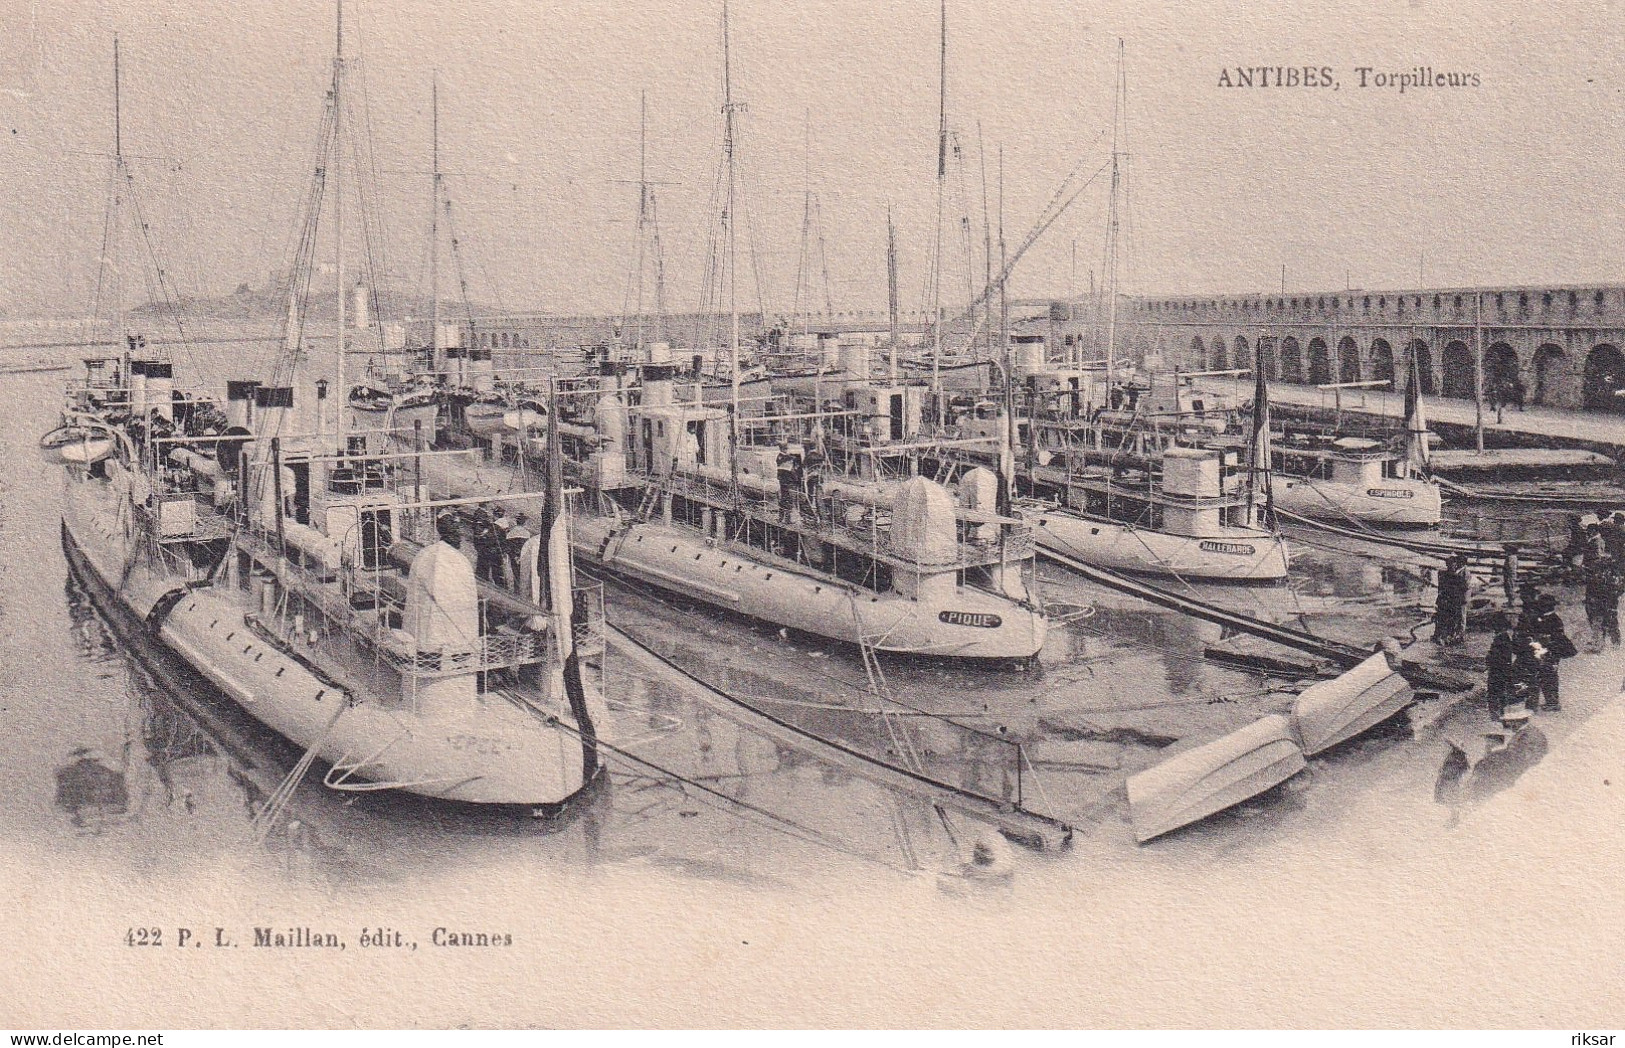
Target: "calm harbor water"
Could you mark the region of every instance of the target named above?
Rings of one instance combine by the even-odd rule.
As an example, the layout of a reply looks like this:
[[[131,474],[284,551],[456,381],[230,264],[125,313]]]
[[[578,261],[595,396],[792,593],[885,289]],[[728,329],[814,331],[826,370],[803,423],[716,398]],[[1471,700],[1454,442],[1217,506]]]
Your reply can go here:
[[[300,756],[190,680],[159,679],[102,621],[66,570],[58,530],[59,474],[34,451],[34,442],[54,421],[63,372],[0,376],[0,632],[0,797],[0,836],[128,872],[170,872],[227,861],[264,884],[389,885],[452,872],[655,867],[679,878],[803,889],[829,879],[950,868],[965,855],[966,826],[947,825],[923,802],[895,796],[738,727],[611,657],[608,668],[616,743],[651,763],[614,762],[609,787],[556,824],[480,818],[385,796],[339,795],[308,775],[287,811],[261,840],[253,818]],[[1204,657],[1209,646],[1236,644],[1216,627],[1100,591],[1054,568],[1043,568],[1040,587],[1056,619],[1038,665],[1024,671],[885,661],[886,680],[905,715],[881,717],[856,653],[656,595],[610,586],[610,616],[629,632],[697,674],[787,719],[872,752],[912,753],[937,777],[995,795],[1014,796],[1079,826],[1075,855],[1133,855],[1121,780],[1179,747],[1232,729],[1290,704],[1289,682],[1231,669]],[[1433,591],[1407,557],[1372,560],[1299,543],[1290,586],[1270,589],[1209,589],[1203,595],[1360,644],[1408,631],[1428,615]],[[1226,822],[1181,835],[1177,849],[1221,848]],[[1382,737],[1360,752],[1378,755],[1404,749],[1407,739]],[[1018,855],[1018,871],[1079,861]],[[919,713],[949,715],[963,730]]]

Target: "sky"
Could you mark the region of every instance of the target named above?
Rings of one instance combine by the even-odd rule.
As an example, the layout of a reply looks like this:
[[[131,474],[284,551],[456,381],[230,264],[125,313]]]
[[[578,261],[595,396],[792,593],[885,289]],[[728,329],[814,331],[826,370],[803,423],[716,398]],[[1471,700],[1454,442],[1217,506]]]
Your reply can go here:
[[[1624,235],[1625,37],[1617,2],[1543,8],[1510,2],[1264,0],[1243,4],[948,0],[948,120],[962,149],[945,188],[944,302],[964,297],[967,267],[981,273],[984,166],[990,222],[998,224],[1002,156],[1003,226],[1013,252],[1071,171],[1091,174],[1109,165],[1117,43],[1125,55],[1119,286],[1134,295],[1257,291],[1287,289],[1620,281]],[[648,177],[656,183],[670,307],[690,310],[699,302],[721,140],[721,3],[587,0],[562,6],[507,0],[349,0],[344,11],[353,92],[363,95],[376,171],[370,180],[389,281],[410,291],[427,289],[430,77],[440,81],[442,159],[469,296],[515,310],[615,312],[622,308],[634,250],[640,92],[648,92]],[[182,294],[214,295],[264,283],[284,263],[307,186],[333,49],[334,11],[330,0],[243,4],[223,0],[0,0],[0,310],[11,316],[90,311],[109,179],[112,37],[121,38],[123,142],[171,281]],[[817,195],[832,304],[838,310],[884,310],[887,207],[897,223],[903,308],[921,307],[937,218],[938,0],[731,0],[731,52],[740,119],[740,305],[787,313],[794,297],[806,189]],[[1076,294],[1106,271],[1106,179],[1100,177],[1022,258],[1010,281],[1016,298]],[[1220,86],[1223,72],[1252,66],[1331,68],[1337,88]],[[1476,88],[1358,87],[1359,69],[1476,74]],[[968,217],[975,260],[968,262],[959,219]],[[815,266],[811,294],[822,302],[822,274]],[[448,291],[456,269],[442,250]]]

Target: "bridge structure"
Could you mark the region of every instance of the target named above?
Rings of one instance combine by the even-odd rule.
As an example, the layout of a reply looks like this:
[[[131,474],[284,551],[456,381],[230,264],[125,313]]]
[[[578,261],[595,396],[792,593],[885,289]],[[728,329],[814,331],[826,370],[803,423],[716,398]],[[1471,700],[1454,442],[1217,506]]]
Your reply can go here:
[[[1402,389],[1409,359],[1417,358],[1424,394],[1475,401],[1490,406],[1500,402],[1625,414],[1625,284],[1572,285],[1301,292],[1190,296],[1145,296],[1120,300],[1120,352],[1156,366],[1192,371],[1252,368],[1257,350],[1272,382],[1306,384],[1392,380]]]

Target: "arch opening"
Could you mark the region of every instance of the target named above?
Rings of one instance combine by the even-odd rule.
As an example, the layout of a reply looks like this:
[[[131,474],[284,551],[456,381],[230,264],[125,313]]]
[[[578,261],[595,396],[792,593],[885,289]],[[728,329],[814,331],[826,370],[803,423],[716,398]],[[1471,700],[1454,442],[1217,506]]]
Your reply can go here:
[[[1299,383],[1303,382],[1303,375],[1301,353],[1299,344],[1295,338],[1289,336],[1282,341],[1280,356],[1280,378],[1284,381]]]
[[[1584,369],[1583,388],[1583,406],[1588,409],[1613,413],[1625,413],[1625,396],[1618,395],[1625,386],[1625,356],[1615,345],[1604,343],[1596,346],[1588,353]]]
[[[1339,341],[1338,352],[1338,381],[1344,383],[1358,382],[1362,381],[1360,357],[1357,344],[1353,338],[1346,337]]]
[[[1507,404],[1522,407],[1525,401],[1527,390],[1522,378],[1520,360],[1515,348],[1504,342],[1496,342],[1490,346],[1484,361],[1484,382],[1486,399],[1492,404]]]
[[[1317,385],[1330,383],[1332,379],[1332,369],[1327,344],[1323,339],[1316,337],[1311,340],[1308,347],[1309,375],[1309,383]]]
[[[1471,351],[1464,341],[1453,340],[1445,347],[1442,363],[1443,376],[1442,392],[1445,397],[1473,399],[1475,395],[1474,362]]]
[[[1552,395],[1562,370],[1565,365],[1566,355],[1561,347],[1552,343],[1545,343],[1536,349],[1533,360],[1534,386],[1530,402],[1537,405],[1545,404]]]
[[[1430,348],[1423,340],[1415,339],[1407,347],[1408,354],[1416,360],[1419,376],[1422,395],[1430,396],[1437,394],[1437,387]],[[1401,379],[1400,384],[1402,389],[1405,380]]]
[[[1379,338],[1372,343],[1371,351],[1372,379],[1377,381],[1388,380],[1392,385],[1395,378],[1393,354],[1392,348],[1386,340]]]

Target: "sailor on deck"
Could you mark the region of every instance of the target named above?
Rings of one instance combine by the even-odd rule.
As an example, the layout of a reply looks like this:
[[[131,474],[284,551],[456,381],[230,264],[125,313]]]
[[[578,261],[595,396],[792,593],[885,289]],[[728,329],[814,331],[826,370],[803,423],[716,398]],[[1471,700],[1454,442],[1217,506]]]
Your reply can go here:
[[[795,523],[798,496],[801,492],[802,461],[800,455],[792,451],[787,440],[780,440],[776,463],[781,523],[789,524]]]

